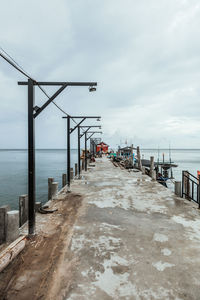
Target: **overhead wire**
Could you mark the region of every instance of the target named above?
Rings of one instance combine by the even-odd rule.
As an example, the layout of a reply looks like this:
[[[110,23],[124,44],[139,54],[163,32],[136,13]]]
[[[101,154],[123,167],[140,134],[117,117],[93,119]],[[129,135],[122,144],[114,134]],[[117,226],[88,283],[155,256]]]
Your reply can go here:
[[[17,63],[15,59],[9,54],[0,46],[1,52],[2,50],[5,54],[4,56],[4,54],[0,52],[0,56],[5,60],[17,70],[21,73],[26,77],[32,80],[37,83],[37,85],[47,98],[50,99],[50,97],[45,90],[45,89],[40,86],[36,80],[32,78],[32,77],[29,73],[25,71],[23,67]],[[67,116],[71,116],[67,113],[53,101],[51,102],[63,113]],[[71,118],[73,122],[77,125],[79,124],[72,118]],[[85,132],[82,127],[81,129],[83,133]]]
[[[10,55],[0,46],[1,51],[4,53],[0,52],[0,56],[5,60],[17,70],[21,73],[26,77],[29,79],[30,79],[37,83],[37,81],[36,80],[32,78],[32,76],[28,74],[29,73],[25,71],[23,67],[22,67],[13,59],[11,55]],[[67,113],[53,101],[51,102],[63,113],[68,116],[71,116]],[[50,98],[50,97],[47,93],[44,88],[43,88],[38,84],[37,84],[40,89],[49,100]],[[79,124],[72,118],[71,118],[73,122],[77,125]]]

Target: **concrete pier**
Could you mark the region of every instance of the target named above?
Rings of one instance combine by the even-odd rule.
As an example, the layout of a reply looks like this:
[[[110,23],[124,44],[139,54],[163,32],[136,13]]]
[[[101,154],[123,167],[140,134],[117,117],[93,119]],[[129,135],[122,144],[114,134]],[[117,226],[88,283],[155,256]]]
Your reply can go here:
[[[88,172],[83,171],[81,180],[74,180],[71,185],[71,193],[62,191],[57,200],[52,201],[50,209],[57,208],[55,214],[43,215],[37,215],[37,235],[29,242],[29,247],[23,251],[23,264],[19,257],[20,269],[12,270],[12,266],[4,273],[0,274],[0,295],[7,299],[16,299],[25,300],[29,299],[104,300],[116,299],[129,300],[163,300],[167,299],[186,300],[199,300],[200,261],[199,257],[200,241],[200,212],[195,203],[178,197],[171,191],[141,172],[130,172],[115,166],[106,158],[96,160],[94,168],[89,168]],[[10,281],[14,272],[14,278]],[[8,290],[5,281],[9,286]]]
[[[73,183],[73,191],[85,196],[85,205],[82,216],[77,221],[71,243],[71,251],[73,258],[78,261],[71,290],[68,299],[174,299],[199,299],[200,262],[199,258],[200,240],[200,214],[195,205],[188,201],[177,197],[173,192],[154,181],[149,177],[140,173],[130,173],[115,167],[107,159],[104,158],[96,163],[96,168],[85,174],[85,180]]]

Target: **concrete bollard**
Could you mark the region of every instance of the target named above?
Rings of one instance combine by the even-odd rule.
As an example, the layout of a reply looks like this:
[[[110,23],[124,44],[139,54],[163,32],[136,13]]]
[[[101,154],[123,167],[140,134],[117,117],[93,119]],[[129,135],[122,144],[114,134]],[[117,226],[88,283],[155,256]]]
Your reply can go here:
[[[42,203],[40,202],[36,202],[35,205],[35,210],[37,213],[42,206]]]
[[[7,214],[7,226],[6,241],[11,242],[18,238],[19,236],[19,212],[18,210],[14,210],[12,211],[8,211]]]
[[[142,175],[145,175],[146,173],[145,167],[143,165],[142,167]]]
[[[77,176],[78,172],[78,166],[76,162],[75,164],[75,176]]]
[[[82,165],[81,169],[84,170],[84,167],[85,163],[84,165],[85,162],[83,158],[82,161]]]
[[[154,158],[152,155],[150,158],[150,177],[154,178],[151,176],[153,176],[154,166]]]
[[[138,145],[137,148],[137,153],[138,167],[141,172],[142,170],[142,165],[140,153],[140,149]]]
[[[51,187],[52,195],[51,199],[56,199],[58,195],[58,182],[52,182]]]
[[[152,181],[156,181],[156,171],[154,169],[152,172],[152,176],[150,177],[152,177]]]
[[[181,190],[181,181],[175,181],[175,195],[179,196],[180,197],[181,197],[181,193],[182,195]]]
[[[54,180],[54,178],[48,178],[48,199],[49,201],[52,197],[52,184]]]
[[[65,187],[66,185],[67,179],[66,181],[67,177],[67,174],[62,174],[62,187]]]
[[[23,195],[19,196],[19,227],[21,227],[28,219],[28,195]]]
[[[7,226],[7,214],[10,209],[11,208],[7,205],[3,206],[1,206],[0,209],[0,244],[4,243],[5,242],[6,242]]]
[[[72,181],[74,176],[73,172],[73,168],[70,168],[70,178]]]

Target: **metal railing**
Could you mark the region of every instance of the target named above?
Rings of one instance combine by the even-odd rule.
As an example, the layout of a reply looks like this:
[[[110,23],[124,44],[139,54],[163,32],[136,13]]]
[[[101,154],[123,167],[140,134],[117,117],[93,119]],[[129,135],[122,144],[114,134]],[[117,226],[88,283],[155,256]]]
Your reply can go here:
[[[199,178],[196,177],[187,171],[182,171],[182,195],[183,199],[184,197],[190,201],[192,201],[196,202],[199,206],[200,209],[200,193]]]

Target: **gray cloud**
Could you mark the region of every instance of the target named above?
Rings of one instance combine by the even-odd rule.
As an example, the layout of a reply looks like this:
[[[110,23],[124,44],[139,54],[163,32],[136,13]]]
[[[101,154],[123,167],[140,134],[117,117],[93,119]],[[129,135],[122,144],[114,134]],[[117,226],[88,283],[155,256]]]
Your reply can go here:
[[[63,0],[28,1],[22,0],[15,2],[9,0],[1,4],[0,19],[0,45],[12,55],[32,76],[38,80],[98,81],[98,89],[96,93],[88,93],[87,88],[69,88],[55,100],[59,105],[70,114],[101,114],[104,133],[103,139],[113,146],[127,138],[129,142],[138,143],[145,147],[168,147],[169,141],[173,147],[200,147],[200,125],[198,109],[199,96],[200,50],[199,32],[200,22],[200,5],[198,0],[160,0],[144,1],[128,0],[124,1],[104,0],[67,1]],[[1,59],[0,82],[0,148],[15,147],[27,147],[27,89],[17,85],[17,81],[25,79]],[[62,114],[51,104],[38,118],[36,123],[37,141],[37,147],[65,147],[65,126]],[[45,102],[45,97],[38,91],[36,97],[37,106]],[[74,148],[76,145],[76,135],[73,139]],[[54,89],[49,88],[49,94],[53,93]]]

